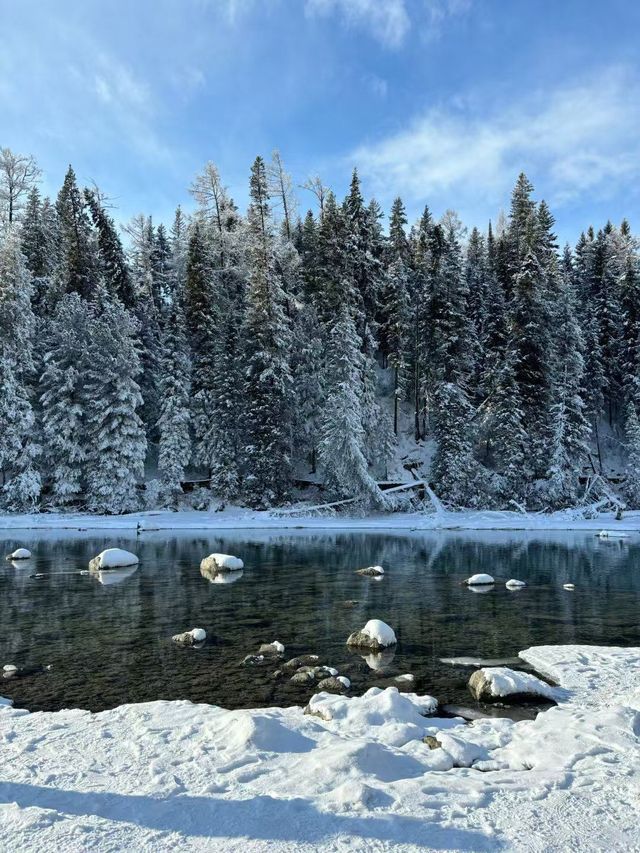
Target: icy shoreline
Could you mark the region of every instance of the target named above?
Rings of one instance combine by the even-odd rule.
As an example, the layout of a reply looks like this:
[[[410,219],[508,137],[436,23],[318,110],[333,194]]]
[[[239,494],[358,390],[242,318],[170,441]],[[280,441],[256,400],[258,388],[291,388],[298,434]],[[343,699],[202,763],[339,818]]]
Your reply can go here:
[[[117,516],[48,513],[17,515],[0,515],[0,531],[61,529],[70,530],[110,530],[148,532],[163,530],[278,530],[282,529],[408,531],[435,530],[581,530],[598,532],[604,528],[616,533],[629,533],[640,532],[640,511],[627,512],[622,520],[616,521],[613,513],[602,513],[592,519],[581,518],[576,510],[567,510],[544,514],[480,510],[449,512],[444,511],[433,515],[417,513],[387,513],[373,514],[363,517],[338,515],[326,517],[306,516],[275,511],[254,511],[232,507],[220,512],[194,511],[150,511]]]
[[[124,706],[98,714],[77,710],[35,714],[0,706],[0,731],[3,759],[0,775],[0,829],[6,849],[35,850],[291,850],[451,849],[456,850],[627,850],[640,848],[640,650],[589,646],[540,646],[523,651],[520,656],[565,688],[565,699],[533,721],[481,720],[471,724],[419,715],[428,699],[386,690],[351,699],[319,694],[313,701],[314,716],[298,708],[234,711],[186,702],[159,702]],[[436,736],[442,747],[431,749],[421,740],[426,735]]]

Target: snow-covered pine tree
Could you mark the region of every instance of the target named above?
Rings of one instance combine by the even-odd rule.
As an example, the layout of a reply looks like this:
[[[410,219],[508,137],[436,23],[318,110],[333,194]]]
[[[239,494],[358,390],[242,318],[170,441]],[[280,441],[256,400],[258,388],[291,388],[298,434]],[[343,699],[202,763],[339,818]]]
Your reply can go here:
[[[45,350],[39,388],[44,446],[43,467],[49,489],[49,503],[56,508],[80,503],[87,485],[85,468],[87,449],[85,433],[87,428],[86,415],[87,401],[84,386],[87,363],[88,340],[91,317],[87,303],[76,293],[63,295],[59,302],[54,315],[45,326]]]
[[[84,196],[96,234],[99,253],[100,270],[107,292],[113,297],[119,298],[123,305],[130,310],[135,306],[136,296],[122,243],[116,229],[113,219],[108,215],[95,191],[84,189]]]
[[[195,412],[196,459],[210,471],[215,491],[225,499],[236,500],[241,492],[244,469],[243,435],[246,406],[244,395],[243,359],[244,355],[243,327],[247,284],[242,242],[243,226],[236,207],[222,183],[217,168],[209,162],[193,184],[192,192],[199,204],[197,220],[204,231],[205,267],[194,266],[190,255],[188,292],[195,297],[200,293],[199,310],[202,318],[210,316],[205,339],[198,338],[198,366],[201,389],[194,400],[197,405]]]
[[[622,294],[623,320],[622,332],[623,340],[623,388],[626,401],[633,400],[636,410],[640,404],[640,262],[637,253],[630,251],[627,256],[625,270],[621,285]]]
[[[285,296],[275,263],[273,226],[269,204],[265,164],[260,156],[252,164],[250,183],[250,199],[247,228],[247,265],[249,276],[245,327],[246,365],[245,384],[246,410],[245,421],[247,474],[243,485],[247,503],[257,507],[266,507],[285,500],[291,484],[292,406],[292,384],[289,359],[291,342],[290,324],[285,312]]]
[[[605,415],[612,426],[620,409],[623,382],[622,367],[624,360],[621,318],[623,318],[621,284],[625,270],[625,254],[618,231],[609,221],[598,234],[596,240],[596,286],[594,303],[592,309],[598,316],[599,344],[604,372],[604,382],[603,386]]]
[[[325,483],[331,494],[340,499],[354,497],[365,506],[384,504],[382,494],[370,473],[367,459],[363,450],[366,442],[361,401],[361,380],[363,355],[360,350],[360,339],[350,312],[348,302],[344,301],[340,307],[338,316],[330,334],[328,366],[329,383],[326,401],[322,413],[322,437],[319,444],[319,459]]]
[[[435,430],[437,449],[433,460],[431,472],[439,496],[446,502],[454,506],[475,506],[480,504],[484,490],[481,483],[481,474],[480,467],[474,459],[471,426],[471,420],[473,409],[461,388],[453,382],[440,381],[434,390]]]
[[[59,298],[64,293],[75,292],[89,301],[96,296],[99,288],[99,260],[85,200],[77,185],[74,169],[70,165],[56,201],[60,255],[56,276],[55,289]]]
[[[640,508],[640,423],[634,403],[630,400],[626,408],[625,431],[627,462],[625,469],[626,478],[624,486],[625,496],[633,508]]]
[[[35,507],[41,491],[41,481],[35,464],[40,450],[34,434],[35,420],[31,397],[35,321],[31,305],[32,284],[30,274],[21,251],[16,224],[7,227],[0,241],[0,468],[2,490],[0,500],[5,507],[12,510],[24,511]]]
[[[136,510],[140,503],[137,488],[144,475],[146,444],[144,426],[139,415],[142,399],[137,379],[142,370],[137,348],[138,327],[136,321],[118,301],[103,300],[95,304],[90,326],[85,379],[85,404],[86,416],[85,441],[87,464],[87,507],[92,513],[119,514]]]
[[[567,246],[564,253],[558,300],[554,307],[555,343],[554,351],[555,363],[553,394],[550,413],[552,425],[551,457],[548,472],[549,483],[544,495],[556,506],[564,506],[576,502],[578,495],[580,469],[588,454],[589,425],[585,415],[585,406],[582,396],[584,368],[582,333],[577,319],[571,254]]]
[[[159,382],[160,407],[157,428],[159,438],[158,445],[158,469],[162,498],[169,506],[176,507],[182,491],[181,483],[191,456],[190,413],[190,360],[186,338],[184,317],[180,306],[174,303],[168,311],[162,338],[162,352],[160,361]]]
[[[487,448],[487,459],[497,473],[494,479],[494,490],[498,499],[504,504],[512,500],[519,501],[527,497],[528,488],[532,472],[526,454],[528,439],[515,369],[516,355],[512,347],[508,347],[500,370],[496,377],[495,386],[488,411]]]
[[[384,332],[385,345],[387,362],[393,371],[394,380],[393,389],[393,431],[397,436],[399,424],[399,405],[406,397],[410,380],[409,368],[410,360],[410,339],[411,308],[409,300],[407,272],[402,258],[399,254],[386,271],[381,314],[383,321],[381,328]]]

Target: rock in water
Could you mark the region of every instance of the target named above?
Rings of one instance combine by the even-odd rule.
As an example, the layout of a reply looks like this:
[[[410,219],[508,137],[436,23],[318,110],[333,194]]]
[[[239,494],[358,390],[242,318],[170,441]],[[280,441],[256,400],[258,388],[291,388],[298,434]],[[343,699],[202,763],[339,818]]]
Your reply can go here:
[[[561,691],[553,687],[532,674],[513,670],[506,667],[496,667],[479,669],[471,675],[468,684],[469,690],[478,701],[495,701],[502,698],[512,698],[520,696],[537,697],[557,701]]]
[[[278,641],[274,641],[269,644],[262,644],[258,651],[258,655],[266,655],[279,656],[283,655],[285,650],[285,646]]]
[[[355,573],[363,576],[372,577],[380,577],[384,575],[384,567],[377,565],[369,567],[360,569]]]
[[[319,660],[319,656],[311,654],[306,655],[302,655],[292,659],[283,664],[281,668],[284,672],[292,672],[304,666],[316,666]]]
[[[201,562],[200,567],[201,571],[211,574],[222,572],[231,572],[243,570],[244,564],[241,559],[231,555],[215,553],[204,558]]]
[[[205,630],[200,628],[196,628],[189,631],[172,636],[172,641],[178,645],[184,647],[191,647],[199,645],[205,641],[207,635]]]
[[[10,561],[19,560],[24,560],[32,558],[32,553],[28,549],[24,548],[18,548],[12,553],[5,558]]]
[[[332,693],[344,693],[350,688],[350,680],[343,676],[331,676],[320,681],[317,686],[319,690],[320,690]]]
[[[138,557],[134,554],[125,550],[117,548],[111,548],[105,550],[95,557],[89,563],[89,569],[95,571],[103,569],[119,568],[137,565],[139,561]]]
[[[520,589],[526,586],[526,583],[520,580],[514,579],[509,579],[505,585],[507,589],[514,590]]]
[[[471,576],[465,581],[466,585],[470,586],[479,585],[490,585],[495,583],[494,579],[491,575],[482,573],[478,573]]]
[[[397,640],[394,632],[392,628],[381,620],[374,619],[368,621],[364,627],[359,631],[352,633],[347,640],[347,645],[359,648],[367,649],[373,651],[377,651],[396,644]]]

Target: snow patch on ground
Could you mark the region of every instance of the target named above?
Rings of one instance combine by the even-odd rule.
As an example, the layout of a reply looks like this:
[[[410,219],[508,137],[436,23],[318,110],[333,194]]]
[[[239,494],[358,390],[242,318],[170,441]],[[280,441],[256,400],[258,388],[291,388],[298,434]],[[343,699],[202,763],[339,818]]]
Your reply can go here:
[[[97,715],[78,710],[33,714],[8,707],[0,707],[0,740],[3,758],[0,782],[0,820],[4,847],[22,851],[62,850],[247,851],[376,850],[631,850],[640,848],[639,649],[564,646],[531,648],[521,656],[567,690],[559,705],[528,722],[491,718],[466,724],[460,719],[437,718],[434,699],[375,688],[355,699],[321,693],[312,698],[308,714],[299,708],[234,711],[182,701],[123,706]]]

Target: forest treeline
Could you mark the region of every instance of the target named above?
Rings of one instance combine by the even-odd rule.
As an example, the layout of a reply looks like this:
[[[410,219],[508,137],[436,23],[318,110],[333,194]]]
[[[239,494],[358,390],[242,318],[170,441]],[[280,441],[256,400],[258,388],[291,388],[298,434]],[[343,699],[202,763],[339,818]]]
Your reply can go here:
[[[211,478],[211,492],[223,500],[258,507],[281,505],[291,497],[294,480],[314,474],[329,499],[356,497],[366,507],[384,507],[385,499],[377,485],[398,453],[398,441],[436,442],[428,475],[440,497],[451,506],[509,507],[514,500],[532,509],[575,504],[581,495],[580,474],[604,470],[607,453],[623,461],[622,493],[631,504],[640,502],[640,253],[627,221],[584,231],[574,249],[558,247],[553,216],[523,173],[517,178],[508,214],[485,232],[467,230],[450,210],[437,222],[426,206],[419,221],[409,226],[402,199],[395,199],[385,228],[379,203],[365,200],[355,170],[346,199],[340,200],[315,177],[304,186],[315,194],[314,210],[299,218],[293,184],[276,152],[269,163],[258,156],[250,169],[250,206],[243,216],[228,194],[214,165],[208,164],[190,187],[196,209],[187,217],[179,207],[170,229],[141,214],[120,231],[98,187],[80,188],[71,166],[55,201],[41,197],[35,160],[0,149],[0,506],[9,511],[81,508],[91,512],[120,513],[148,506],[178,507],[187,472]]]

